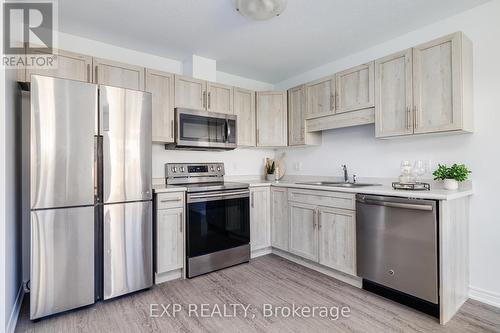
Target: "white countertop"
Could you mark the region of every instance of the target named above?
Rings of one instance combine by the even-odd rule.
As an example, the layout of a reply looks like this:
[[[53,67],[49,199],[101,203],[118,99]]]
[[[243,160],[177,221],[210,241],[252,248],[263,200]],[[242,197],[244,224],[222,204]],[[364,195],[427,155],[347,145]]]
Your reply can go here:
[[[298,176],[289,176],[284,178],[278,182],[255,178],[245,178],[231,177],[231,180],[247,183],[252,187],[267,186],[277,186],[330,191],[350,193],[357,193],[392,196],[439,200],[451,200],[472,195],[473,193],[471,182],[466,182],[460,185],[459,189],[452,191],[444,189],[440,183],[432,181],[428,181],[431,185],[431,191],[418,191],[398,190],[392,189],[392,182],[395,179],[381,178],[365,178],[357,181],[360,183],[375,183],[381,185],[352,188],[337,187],[321,185],[315,185],[299,184],[299,183],[311,181],[339,181],[339,179],[330,177],[306,176],[302,177]]]
[[[357,181],[361,183],[375,183],[381,185],[352,188],[337,187],[321,185],[308,185],[299,183],[313,181],[340,181],[339,177],[303,176],[286,176],[278,182],[265,180],[256,176],[226,176],[226,181],[234,181],[248,183],[250,187],[271,186],[289,187],[307,189],[321,190],[350,193],[357,193],[403,197],[407,197],[436,200],[451,200],[472,195],[473,191],[471,182],[465,182],[460,185],[458,190],[450,191],[443,188],[441,183],[432,181],[428,181],[431,185],[431,191],[420,191],[394,190],[391,185],[394,179],[384,178],[364,178]],[[154,184],[153,189],[154,193],[165,193],[172,192],[187,191],[186,187],[176,185]]]

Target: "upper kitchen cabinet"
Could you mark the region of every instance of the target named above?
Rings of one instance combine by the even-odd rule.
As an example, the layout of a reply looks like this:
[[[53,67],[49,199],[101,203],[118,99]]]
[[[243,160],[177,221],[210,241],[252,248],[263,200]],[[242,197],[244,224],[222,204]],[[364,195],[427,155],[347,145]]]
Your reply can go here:
[[[415,134],[453,132],[458,133],[473,132],[472,103],[472,43],[462,32],[458,32],[376,61],[376,136],[380,138]]]
[[[87,82],[92,82],[92,57],[90,56],[80,54],[62,50],[54,51],[55,55],[55,67],[50,69],[34,68],[27,68],[25,73],[26,77],[22,81],[31,82],[31,75],[41,75],[65,79],[68,79]],[[38,54],[44,54],[41,50]]]
[[[238,146],[256,146],[256,120],[255,97],[255,93],[256,92],[240,88],[234,87],[233,95],[234,93],[234,113],[237,117],[237,140]]]
[[[121,63],[104,59],[95,58],[93,59],[94,75],[93,79],[94,83],[136,90],[144,90],[144,81],[145,72],[143,67],[126,64]]]
[[[218,113],[233,114],[233,87],[217,83],[207,82],[207,100],[206,107],[208,111],[216,112]]]
[[[175,75],[175,107],[181,108],[185,108],[201,110],[205,110],[207,103],[206,81],[189,77],[179,75]]]
[[[321,144],[321,132],[311,133],[306,132],[306,85],[300,85],[300,86],[292,88],[288,90],[288,132],[289,146],[317,145]]]
[[[339,113],[360,110],[374,107],[374,89],[374,62],[371,62],[340,72],[336,74],[336,82],[335,109],[335,113]]]
[[[333,114],[335,111],[335,76],[330,76],[306,84],[306,117],[307,119]]]
[[[472,43],[463,33],[459,32],[415,47],[413,51],[413,67],[414,133],[426,133],[461,130],[466,131],[472,131]]]
[[[152,140],[155,142],[160,142],[165,143],[174,142],[174,75],[170,73],[167,73],[150,69],[146,69],[146,82],[145,87],[146,91],[152,93]]]
[[[287,146],[287,96],[286,92],[271,91],[267,92],[257,92],[257,146],[262,147],[278,147]]]
[[[384,137],[413,134],[413,124],[412,109],[413,101],[412,78],[412,49],[408,49],[380,59],[375,62],[375,76],[376,96],[375,100],[376,120],[376,137]]]

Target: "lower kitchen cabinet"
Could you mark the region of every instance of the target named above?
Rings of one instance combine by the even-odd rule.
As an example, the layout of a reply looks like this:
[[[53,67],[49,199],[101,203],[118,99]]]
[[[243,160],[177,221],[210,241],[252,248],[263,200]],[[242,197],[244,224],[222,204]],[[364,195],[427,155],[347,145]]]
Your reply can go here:
[[[250,188],[250,230],[251,250],[254,251],[269,248],[271,245],[270,208],[270,189],[268,186],[262,187]]]
[[[271,187],[271,242],[273,247],[286,251],[290,250],[289,249],[289,227],[288,212],[287,189],[278,187]]]
[[[317,209],[315,205],[292,202],[289,202],[290,228],[290,238],[289,251],[294,254],[307,259],[318,262],[318,243],[317,220]]]
[[[156,253],[155,276],[155,283],[161,283],[173,279],[182,277],[182,273],[184,266],[184,240],[185,236],[184,192],[177,192],[173,193],[158,193],[156,199],[156,216],[155,249]]]
[[[322,207],[318,208],[319,252],[319,263],[323,265],[351,275],[356,275],[356,261],[355,250],[356,246],[355,242],[356,238],[355,231],[355,211],[337,209]]]

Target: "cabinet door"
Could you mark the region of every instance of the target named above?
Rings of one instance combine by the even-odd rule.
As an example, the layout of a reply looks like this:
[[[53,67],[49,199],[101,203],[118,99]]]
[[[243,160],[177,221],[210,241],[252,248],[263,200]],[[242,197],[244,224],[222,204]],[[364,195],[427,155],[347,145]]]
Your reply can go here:
[[[152,140],[158,142],[174,142],[174,74],[166,73],[149,69],[146,69],[146,91],[152,93]]]
[[[270,191],[269,187],[250,188],[250,229],[251,249],[252,251],[266,248],[271,246],[270,231],[271,233],[270,220]]]
[[[274,147],[287,146],[287,103],[286,92],[257,92],[257,146],[262,147]]]
[[[237,140],[238,146],[256,146],[256,121],[255,98],[255,92],[253,91],[235,87],[234,90],[234,113],[237,117]]]
[[[461,55],[460,32],[418,46],[413,49],[413,53],[414,115],[414,133],[426,133],[461,129],[462,123]]]
[[[55,60],[56,67],[51,69],[31,68],[26,68],[26,81],[31,83],[31,75],[41,75],[87,82],[92,82],[92,57],[90,56],[79,54],[62,50],[56,50]],[[36,52],[40,54],[44,52]]]
[[[340,113],[364,109],[374,107],[374,92],[375,88],[374,83],[374,62],[371,62],[340,72],[336,74],[336,84],[335,113]]]
[[[289,144],[290,146],[297,145],[305,145],[305,119],[306,107],[305,84],[294,88],[291,88],[288,92],[288,106],[289,122],[288,126]]]
[[[144,91],[144,67],[121,63],[105,59],[93,58],[94,72],[94,83],[136,90]]]
[[[156,240],[156,272],[158,274],[178,269],[183,268],[184,264],[184,225],[183,208],[177,208],[173,209],[157,210]]]
[[[289,251],[289,227],[288,212],[287,189],[283,188],[271,187],[271,236],[272,246],[280,249],[285,251]]]
[[[292,202],[289,202],[289,211],[290,231],[289,248],[290,252],[297,255],[310,260],[318,262],[318,243],[317,220],[317,211],[315,205],[304,204]]]
[[[319,263],[321,264],[348,274],[356,275],[355,236],[355,212],[353,211],[325,208],[321,207],[318,212],[319,220],[318,229],[319,227]]]
[[[233,87],[221,84],[211,82],[207,82],[207,110],[213,112],[229,114],[233,114]]]
[[[206,81],[188,77],[177,75],[175,75],[175,107],[181,108],[185,108],[201,110],[205,110],[207,102]]]
[[[387,137],[411,134],[413,133],[412,68],[412,50],[408,49],[374,61],[375,63],[375,83],[376,87],[375,92],[375,115],[376,137]]]
[[[329,76],[329,77],[317,80],[306,84],[306,102],[307,118],[313,118],[333,114],[335,110],[335,81],[334,76]]]

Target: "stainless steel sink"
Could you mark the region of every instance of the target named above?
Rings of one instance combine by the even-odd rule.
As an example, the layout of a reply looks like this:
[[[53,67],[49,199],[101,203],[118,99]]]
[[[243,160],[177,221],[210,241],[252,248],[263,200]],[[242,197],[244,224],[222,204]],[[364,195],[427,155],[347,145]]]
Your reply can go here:
[[[298,183],[296,184],[307,185],[327,186],[334,187],[355,188],[361,187],[372,186],[377,186],[381,184],[366,183],[362,183],[342,182],[338,182],[322,181],[318,181],[316,182],[304,182]]]

